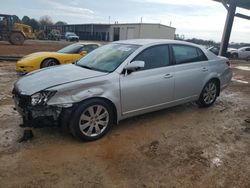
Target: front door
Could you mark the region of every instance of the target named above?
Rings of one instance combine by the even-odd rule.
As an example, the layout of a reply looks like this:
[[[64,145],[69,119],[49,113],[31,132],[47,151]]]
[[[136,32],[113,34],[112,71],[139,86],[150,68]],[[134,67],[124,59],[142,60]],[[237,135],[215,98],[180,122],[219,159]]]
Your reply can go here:
[[[174,77],[173,66],[170,66],[169,53],[169,49],[168,45],[161,45],[148,48],[139,54],[131,63],[133,63],[133,61],[140,60],[145,62],[145,67],[140,70],[131,73],[127,75],[122,74],[120,77],[122,111],[123,115],[125,115],[138,112],[156,107],[161,106],[173,100],[174,84]]]

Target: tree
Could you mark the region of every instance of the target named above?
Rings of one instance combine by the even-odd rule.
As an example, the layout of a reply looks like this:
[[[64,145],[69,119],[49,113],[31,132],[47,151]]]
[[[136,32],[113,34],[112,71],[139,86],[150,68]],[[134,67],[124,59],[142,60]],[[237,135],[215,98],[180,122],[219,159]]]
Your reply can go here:
[[[24,16],[22,19],[22,23],[28,25],[29,25],[30,21],[30,18],[28,16]]]
[[[40,27],[40,23],[35,19],[31,19],[29,24],[33,29],[34,30],[39,30]]]
[[[56,25],[66,25],[68,23],[61,21],[59,21],[54,24]]]
[[[16,23],[21,23],[21,21],[18,16],[14,15],[13,16],[13,22]]]
[[[53,21],[52,21],[51,17],[50,17],[47,15],[43,16],[42,16],[39,21],[41,26],[44,27],[42,26],[49,25],[53,25]]]

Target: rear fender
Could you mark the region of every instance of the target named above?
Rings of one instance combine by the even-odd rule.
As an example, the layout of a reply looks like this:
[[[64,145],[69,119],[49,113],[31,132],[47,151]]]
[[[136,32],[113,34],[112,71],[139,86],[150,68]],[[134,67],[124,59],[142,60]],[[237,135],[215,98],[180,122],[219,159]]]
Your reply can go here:
[[[201,89],[200,87],[200,93],[199,91],[200,95],[202,91],[205,86],[210,80],[214,79],[218,80],[220,85],[221,85],[221,81],[220,76],[218,73],[211,72],[213,73],[208,74],[205,78],[203,84]],[[220,91],[219,89],[218,94],[219,96]]]

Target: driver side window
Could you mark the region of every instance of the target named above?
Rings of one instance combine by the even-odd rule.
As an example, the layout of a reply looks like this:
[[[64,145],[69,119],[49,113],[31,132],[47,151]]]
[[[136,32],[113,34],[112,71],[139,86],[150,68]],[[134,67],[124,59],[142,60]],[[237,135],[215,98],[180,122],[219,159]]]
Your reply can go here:
[[[144,61],[145,63],[145,67],[139,70],[145,70],[157,68],[166,66],[170,65],[169,52],[169,50],[168,45],[159,45],[157,46],[149,47],[138,55],[139,56],[135,57],[133,61]]]

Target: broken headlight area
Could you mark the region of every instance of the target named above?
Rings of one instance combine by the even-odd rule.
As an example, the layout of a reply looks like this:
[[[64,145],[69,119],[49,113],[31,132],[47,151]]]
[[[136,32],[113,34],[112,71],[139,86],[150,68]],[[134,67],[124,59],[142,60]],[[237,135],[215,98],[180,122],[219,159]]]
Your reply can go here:
[[[36,93],[31,96],[31,105],[33,106],[42,105],[46,105],[48,101],[51,97],[53,97],[56,92],[54,91],[44,91]]]
[[[37,93],[33,94],[32,96],[24,95],[20,94],[19,92],[14,89],[13,92],[13,96],[15,104],[15,108],[21,115],[23,119],[23,124],[20,126],[25,127],[42,127],[51,126],[56,124],[58,120],[62,110],[62,108],[57,106],[53,106],[47,105],[48,100],[56,93],[54,92],[48,91],[44,91]]]

